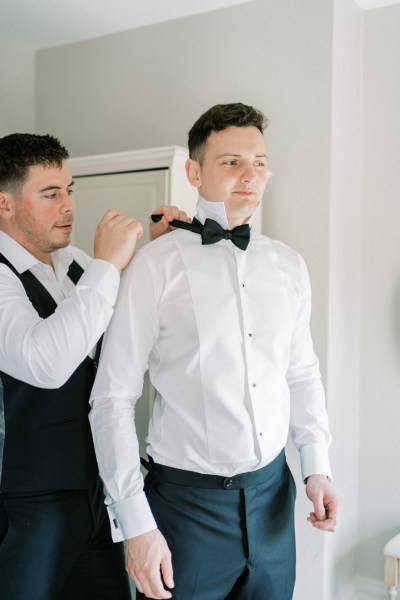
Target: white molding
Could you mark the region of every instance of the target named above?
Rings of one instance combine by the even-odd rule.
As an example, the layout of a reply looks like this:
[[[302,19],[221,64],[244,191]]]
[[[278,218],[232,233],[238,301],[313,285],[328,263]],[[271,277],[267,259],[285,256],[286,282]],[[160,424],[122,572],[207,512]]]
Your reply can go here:
[[[188,150],[180,146],[167,146],[162,147],[95,155],[70,158],[68,162],[73,177],[109,174],[115,174],[123,172],[134,172],[152,169],[165,169],[167,181],[167,203],[176,205],[191,217],[194,215],[198,192],[188,181],[185,170],[185,162],[189,155]]]
[[[147,149],[123,152],[70,158],[68,161],[73,176],[89,175],[113,172],[148,169],[169,168],[179,159],[184,160],[188,155],[187,149],[179,146],[170,146],[166,147],[152,148]]]
[[[355,0],[356,4],[358,4],[362,9],[366,10],[370,10],[398,4],[400,3],[400,0]]]

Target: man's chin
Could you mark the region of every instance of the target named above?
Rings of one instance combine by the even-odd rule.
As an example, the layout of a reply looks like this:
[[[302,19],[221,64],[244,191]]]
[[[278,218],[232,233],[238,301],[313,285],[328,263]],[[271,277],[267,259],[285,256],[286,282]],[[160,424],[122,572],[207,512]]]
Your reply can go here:
[[[66,248],[71,242],[70,236],[65,236],[65,238],[64,240],[60,240],[56,242],[53,243],[52,246],[51,252],[64,248]]]

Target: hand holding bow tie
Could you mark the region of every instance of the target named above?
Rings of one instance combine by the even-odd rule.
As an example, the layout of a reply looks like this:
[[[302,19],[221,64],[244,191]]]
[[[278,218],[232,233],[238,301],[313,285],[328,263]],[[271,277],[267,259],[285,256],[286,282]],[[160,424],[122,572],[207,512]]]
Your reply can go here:
[[[177,220],[170,221],[172,226],[189,230],[202,236],[202,245],[214,244],[223,239],[231,240],[234,245],[243,250],[246,250],[250,240],[250,226],[247,224],[237,226],[231,230],[227,230],[223,228],[214,220],[207,218],[203,226],[195,217],[191,223],[189,223]],[[151,218],[154,222],[158,220],[159,215],[151,215]]]

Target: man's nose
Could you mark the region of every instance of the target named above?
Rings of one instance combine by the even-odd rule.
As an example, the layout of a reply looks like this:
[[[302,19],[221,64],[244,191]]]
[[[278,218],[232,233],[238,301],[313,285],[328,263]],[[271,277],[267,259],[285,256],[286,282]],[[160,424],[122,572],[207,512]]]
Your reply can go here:
[[[72,195],[68,193],[64,193],[63,196],[62,208],[62,212],[72,212],[72,214],[75,210],[75,203]]]
[[[244,183],[249,183],[254,180],[255,176],[255,169],[253,165],[247,165],[244,169],[241,175],[241,181]]]

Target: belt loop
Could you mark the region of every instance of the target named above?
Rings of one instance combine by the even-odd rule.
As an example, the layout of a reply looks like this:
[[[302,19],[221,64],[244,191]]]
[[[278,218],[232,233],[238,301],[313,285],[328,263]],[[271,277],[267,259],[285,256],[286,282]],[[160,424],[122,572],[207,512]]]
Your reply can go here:
[[[140,462],[143,467],[149,472],[151,472],[153,468],[153,462],[150,456],[149,458],[148,456],[149,460],[147,460],[142,457],[140,457]]]

